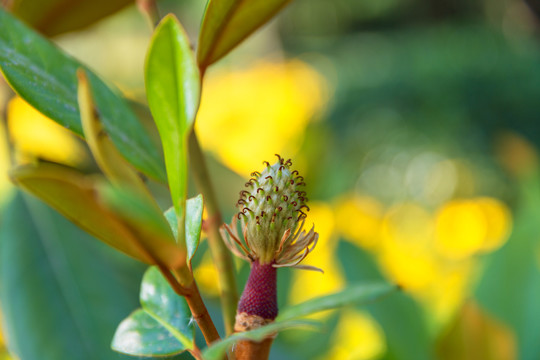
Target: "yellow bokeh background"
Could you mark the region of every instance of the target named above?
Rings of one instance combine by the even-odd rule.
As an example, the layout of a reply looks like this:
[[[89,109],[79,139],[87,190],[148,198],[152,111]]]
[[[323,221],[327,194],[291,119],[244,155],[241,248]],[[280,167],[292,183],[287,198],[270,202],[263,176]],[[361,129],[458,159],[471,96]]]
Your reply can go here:
[[[209,73],[204,85],[201,105],[197,119],[196,128],[202,145],[213,153],[228,166],[243,176],[247,176],[265,160],[272,161],[275,153],[295,155],[302,141],[305,129],[310,120],[323,109],[328,99],[328,87],[323,77],[309,65],[298,60],[290,60],[286,62],[273,62],[261,61],[239,70],[220,69]]]
[[[463,303],[479,268],[479,255],[493,251],[504,245],[512,229],[512,215],[506,204],[495,198],[470,196],[461,198],[451,194],[446,187],[442,196],[419,194],[430,201],[410,199],[388,203],[369,194],[353,191],[325,201],[310,200],[306,228],[314,223],[321,238],[315,250],[303,263],[324,269],[324,273],[291,269],[291,289],[287,301],[294,304],[346,288],[346,278],[336,251],[340,240],[348,241],[373,256],[382,272],[391,281],[400,285],[422,305],[434,327],[446,323]],[[286,154],[301,163],[305,160],[298,153],[307,127],[325,111],[330,95],[327,80],[311,66],[299,60],[261,61],[240,69],[221,68],[210,73],[205,81],[200,112],[197,119],[197,129],[202,145],[233,170],[243,176],[260,169],[262,160],[272,160],[275,153]],[[88,152],[79,138],[42,115],[21,99],[15,96],[8,105],[8,134],[15,150],[16,162],[29,162],[38,158],[78,167],[89,160]],[[369,314],[348,307],[340,313],[337,327],[331,336],[331,347],[320,359],[374,360],[386,350],[384,333]],[[207,252],[194,272],[199,285],[209,296],[217,296],[216,270]],[[439,162],[446,165],[431,168],[430,177],[438,179],[447,177],[449,166],[460,167],[449,158]],[[0,143],[2,156],[1,167],[8,163],[6,146]],[[9,186],[3,178],[0,187],[4,189]],[[437,178],[436,170],[444,171]],[[327,317],[327,313],[316,317]]]
[[[89,157],[84,145],[74,134],[42,114],[21,98],[16,96],[8,103],[8,115],[7,119],[9,136],[15,150],[17,164],[32,161],[37,158],[72,166],[76,166],[89,161]]]

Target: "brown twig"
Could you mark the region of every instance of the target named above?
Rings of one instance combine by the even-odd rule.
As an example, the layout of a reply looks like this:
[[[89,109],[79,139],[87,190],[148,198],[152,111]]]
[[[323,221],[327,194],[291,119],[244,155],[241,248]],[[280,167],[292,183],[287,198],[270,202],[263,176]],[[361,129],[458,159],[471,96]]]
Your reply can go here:
[[[251,341],[247,340],[241,340],[237,342],[234,351],[234,355],[237,360],[265,360],[269,358],[270,351],[274,337],[269,337],[260,342]]]
[[[186,289],[187,291],[185,298],[191,311],[193,317],[197,323],[202,332],[208,346],[215,341],[219,340],[220,338],[219,334],[213,322],[203,301],[196,284],[194,280],[190,287]]]

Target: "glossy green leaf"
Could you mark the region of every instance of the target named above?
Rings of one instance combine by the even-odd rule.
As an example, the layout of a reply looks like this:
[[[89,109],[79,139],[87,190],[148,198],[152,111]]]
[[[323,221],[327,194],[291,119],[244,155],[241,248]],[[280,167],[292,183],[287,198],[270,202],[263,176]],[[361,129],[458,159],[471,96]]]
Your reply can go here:
[[[0,308],[4,338],[13,354],[22,359],[58,360],[63,359],[93,360],[97,359],[126,360],[125,356],[113,352],[110,348],[110,341],[118,323],[136,304],[138,281],[142,275],[143,269],[141,265],[97,241],[38,200],[28,195],[18,194],[4,211],[0,231]]]
[[[252,33],[267,22],[292,0],[209,0],[204,16],[199,37],[199,45],[197,54],[197,58],[200,68],[204,69],[224,56]]]
[[[352,284],[347,286],[345,290],[329,295],[313,299],[307,301],[281,310],[276,320],[282,321],[309,315],[318,312],[326,310],[334,309],[348,305],[355,304],[360,305],[369,303],[381,297],[396,291],[399,287],[386,283],[374,283],[370,284]]]
[[[186,203],[185,235],[186,246],[187,250],[187,258],[190,262],[199,246],[202,226],[203,202],[203,198],[200,193],[198,196],[188,199]],[[174,208],[170,207],[164,214],[173,232],[175,238],[178,242],[178,220],[175,213]]]
[[[314,321],[300,320],[291,320],[287,321],[276,322],[262,327],[258,329],[234,334],[220,341],[214,343],[203,351],[202,355],[204,360],[221,360],[229,348],[233,346],[238,340],[244,340],[261,341],[268,336],[278,332],[290,329],[297,328],[317,329],[320,324]]]
[[[199,195],[193,198],[189,199],[186,203],[186,221],[185,225],[186,231],[186,242],[188,254],[188,259],[191,261],[199,245],[201,235],[202,223],[203,210],[204,206],[203,201],[203,197],[200,193]]]
[[[79,135],[83,136],[77,100],[77,69],[84,66],[63,52],[54,45],[30,29],[0,7],[0,69],[11,86],[21,97],[45,115]],[[121,154],[140,171],[160,181],[165,181],[166,178],[161,155],[150,139],[144,128],[122,97],[108,87],[95,75],[85,67],[95,97],[95,102],[100,111],[100,116],[104,127]]]
[[[199,102],[200,84],[199,74],[187,35],[176,18],[172,15],[168,15],[160,23],[154,32],[146,59],[145,78],[146,89],[149,106],[161,137],[170,189],[174,208],[182,223],[186,199],[187,177],[187,139],[193,125]]]
[[[120,323],[112,342],[112,349],[118,352],[134,356],[160,356],[175,355],[186,350],[180,341],[176,338],[154,318],[142,309],[138,309],[127,318]]]
[[[151,267],[145,273],[141,287],[140,298],[142,309],[138,309],[120,324],[113,339],[112,346],[114,350],[131,355],[142,356],[160,356],[177,354],[193,347],[194,343],[194,329],[190,311],[185,299],[174,292],[157,268]]]
[[[38,1],[15,1],[12,9],[12,13],[44,34],[50,36],[87,27],[98,20],[119,10],[127,5],[132,3],[132,0],[42,0]]]
[[[12,180],[26,190],[32,193],[46,202],[80,227],[108,244],[129,255],[148,264],[154,264],[159,261],[172,268],[180,267],[185,261],[185,252],[178,248],[173,239],[166,239],[166,235],[152,232],[156,228],[146,229],[141,228],[148,222],[130,224],[114,213],[112,209],[104,204],[98,195],[98,187],[95,180],[87,177],[69,168],[53,164],[42,163],[37,165],[29,165],[17,167],[10,172]],[[110,200],[112,202],[117,201],[116,205],[124,201],[127,206],[137,206],[137,209],[130,209],[135,213],[142,212],[146,215],[150,214],[135,201],[131,202],[123,198]],[[136,222],[136,215],[121,214],[126,217],[133,216],[132,222]]]

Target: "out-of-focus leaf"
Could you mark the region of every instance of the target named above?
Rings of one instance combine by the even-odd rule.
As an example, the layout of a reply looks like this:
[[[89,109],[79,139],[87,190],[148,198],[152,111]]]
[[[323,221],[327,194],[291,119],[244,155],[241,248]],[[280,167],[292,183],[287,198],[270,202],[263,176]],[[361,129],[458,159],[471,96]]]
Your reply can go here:
[[[131,236],[125,228],[116,220],[112,214],[98,203],[93,182],[81,174],[65,167],[44,163],[37,166],[29,165],[17,167],[11,170],[10,176],[15,183],[38,197],[50,205],[76,224],[98,238],[103,240],[119,250],[148,263],[152,260],[145,256],[128,240]]]
[[[383,296],[391,293],[397,290],[397,286],[386,283],[373,283],[371,284],[356,284],[348,285],[345,290],[329,295],[313,299],[307,301],[281,310],[279,315],[276,320],[282,321],[309,315],[318,312],[338,308],[347,305],[355,304],[360,305],[369,303]]]
[[[185,263],[185,252],[178,248],[170,235],[172,241],[166,240],[165,235],[147,235],[152,229],[146,229],[142,236],[132,230],[142,231],[140,224],[129,224],[121,219],[100,200],[96,182],[71,169],[59,165],[42,163],[38,165],[28,165],[17,167],[10,172],[11,178],[20,186],[42,199],[82,228],[117,249],[137,259],[149,264],[155,264],[157,260],[172,268],[176,268]],[[112,201],[125,202],[128,206],[139,207],[130,210],[134,213],[149,211],[141,207],[139,203],[134,200],[130,202],[124,198],[110,200]],[[148,220],[146,224],[155,220]]]
[[[151,267],[146,271],[142,283],[140,297],[142,308],[135,311],[119,325],[112,342],[112,346],[114,350],[131,355],[142,356],[160,356],[177,354],[194,347],[194,328],[192,324],[190,311],[185,299],[174,292],[156,267]]]
[[[201,27],[199,38],[199,45],[197,55],[197,60],[200,67],[204,69],[224,56],[252,33],[268,21],[292,0],[267,0],[263,1],[255,0],[210,0],[206,9]]]
[[[471,302],[465,304],[458,314],[448,330],[444,332],[437,344],[437,359],[446,360],[452,360],[456,359],[465,360],[510,360],[517,359],[516,354],[515,340],[512,332],[480,309],[477,304]]]
[[[99,200],[103,202],[106,208],[112,211],[117,217],[121,218],[123,223],[135,234],[143,248],[150,253],[152,257],[159,260],[170,267],[175,268],[185,264],[185,251],[177,245],[169,224],[156,204],[142,195],[135,193],[128,189],[114,186],[107,183],[101,183],[96,186],[100,196]]]
[[[0,230],[0,297],[2,324],[10,350],[20,359],[38,359],[47,360],[70,359],[90,360],[99,359],[126,359],[110,350],[110,342],[117,324],[136,304],[138,280],[142,275],[142,268],[135,262],[95,240],[39,201],[30,196],[18,194],[7,207]]]
[[[202,354],[204,360],[221,360],[229,348],[234,345],[237,341],[242,340],[262,341],[265,338],[271,334],[286,330],[296,328],[301,328],[316,329],[321,325],[316,322],[304,320],[289,320],[287,321],[276,322],[259,328],[258,329],[234,334],[222,340],[216,342],[204,350]]]
[[[77,99],[77,83],[76,70],[85,67],[30,29],[0,7],[0,69],[9,83],[20,96],[45,115],[79,135],[83,136]],[[96,75],[86,69],[103,125],[121,154],[140,171],[160,181],[165,181],[166,177],[161,156],[137,118],[123,99],[116,93],[109,89]]]
[[[15,1],[12,10],[15,15],[45,35],[51,36],[70,31],[80,29],[92,24],[98,20],[119,10],[125,6],[131,4],[131,0],[42,0],[38,1]]]
[[[199,245],[201,233],[203,208],[203,198],[200,193],[198,196],[188,199],[186,203],[186,214],[185,231],[188,262],[191,261]],[[164,214],[169,223],[175,237],[178,242],[178,221],[173,207],[171,207]]]
[[[145,80],[148,102],[161,137],[172,200],[177,215],[181,219],[179,227],[183,227],[186,196],[187,178],[187,138],[192,128],[199,102],[200,84],[199,74],[187,35],[176,18],[172,15],[168,15],[160,23],[154,33],[147,55],[145,73]],[[184,233],[178,237],[183,241]]]
[[[367,309],[384,330],[387,350],[382,359],[401,360],[428,360],[434,358],[432,346],[420,306],[404,292],[398,292],[392,296],[389,296],[365,306]],[[385,281],[372,257],[358,248],[346,242],[339,242],[338,255],[340,262],[344,268],[349,282],[377,281]]]
[[[538,187],[540,176],[537,169],[532,169],[532,174],[522,179],[519,185],[521,194],[517,204],[515,215],[514,230],[506,245],[489,257],[483,275],[476,291],[476,298],[479,304],[490,314],[510,327],[515,333],[517,347],[518,359],[532,360],[540,358],[540,343],[536,334],[540,333],[540,313],[537,309],[540,302],[540,270],[538,256],[540,229],[538,221],[540,217],[540,191]]]
[[[110,181],[118,185],[130,187],[151,198],[149,193],[142,180],[137,173],[126,161],[117,150],[107,134],[100,121],[98,113],[100,110],[95,108],[92,92],[85,71],[80,68],[77,73],[78,79],[78,101],[84,136],[97,164]]]

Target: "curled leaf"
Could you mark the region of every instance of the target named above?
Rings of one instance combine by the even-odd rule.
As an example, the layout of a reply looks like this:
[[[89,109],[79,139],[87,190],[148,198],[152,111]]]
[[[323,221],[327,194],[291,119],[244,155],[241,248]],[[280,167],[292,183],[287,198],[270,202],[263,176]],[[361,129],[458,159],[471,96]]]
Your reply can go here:
[[[150,210],[140,206],[140,201],[131,199],[133,203],[123,198],[113,205],[105,202],[100,194],[99,182],[72,169],[55,164],[41,163],[37,165],[25,165],[14,168],[10,172],[10,177],[15,183],[44,201],[89,233],[115,248],[147,264],[161,263],[170,268],[177,268],[185,264],[185,252],[177,246],[172,235],[156,230],[154,219],[139,223],[135,217],[130,218],[118,209],[123,206],[131,206],[137,202],[137,208],[130,209],[130,211],[150,214]],[[148,223],[153,224],[148,229],[142,230]]]

